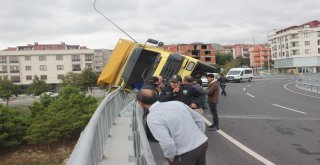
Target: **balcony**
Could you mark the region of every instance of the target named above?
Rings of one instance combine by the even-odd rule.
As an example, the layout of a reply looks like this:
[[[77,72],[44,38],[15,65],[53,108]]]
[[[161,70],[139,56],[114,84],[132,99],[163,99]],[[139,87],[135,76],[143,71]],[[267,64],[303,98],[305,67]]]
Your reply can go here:
[[[19,61],[15,61],[17,60],[13,61],[10,61],[10,63],[19,63]]]

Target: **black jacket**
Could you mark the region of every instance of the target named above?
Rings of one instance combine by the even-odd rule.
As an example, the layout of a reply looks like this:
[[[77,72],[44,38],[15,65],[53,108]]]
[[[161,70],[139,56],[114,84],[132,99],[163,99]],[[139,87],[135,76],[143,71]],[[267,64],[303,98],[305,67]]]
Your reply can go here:
[[[219,81],[220,83],[220,85],[226,85],[226,84],[228,81],[226,77],[222,76],[216,81]]]
[[[194,103],[200,106],[200,97],[201,93],[199,91],[192,87],[192,85],[182,84],[180,87],[180,91],[174,95],[173,90],[169,85],[163,88],[160,95],[158,99],[160,101],[158,102],[175,101],[180,101],[184,103],[189,106],[192,103]]]

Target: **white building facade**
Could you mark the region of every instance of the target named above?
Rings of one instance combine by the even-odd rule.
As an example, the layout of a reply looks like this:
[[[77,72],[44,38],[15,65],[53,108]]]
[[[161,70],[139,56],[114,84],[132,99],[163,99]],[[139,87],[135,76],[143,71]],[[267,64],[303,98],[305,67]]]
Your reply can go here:
[[[274,61],[274,68],[278,69],[278,71],[284,73],[291,69],[296,69],[300,73],[320,73],[320,21],[313,21],[298,26],[294,26],[279,30],[274,34],[268,36],[268,40],[271,44],[271,56]]]
[[[16,48],[9,48],[0,52],[0,77],[4,79],[8,79],[12,81],[17,84],[24,85],[31,84],[33,78],[35,74],[42,80],[46,81],[47,84],[56,84],[61,83],[64,76],[69,72],[80,73],[86,68],[94,68],[93,63],[94,53],[94,49],[89,49],[75,45],[67,45],[63,43],[54,45],[40,45],[36,43],[33,45],[23,46],[19,46]]]

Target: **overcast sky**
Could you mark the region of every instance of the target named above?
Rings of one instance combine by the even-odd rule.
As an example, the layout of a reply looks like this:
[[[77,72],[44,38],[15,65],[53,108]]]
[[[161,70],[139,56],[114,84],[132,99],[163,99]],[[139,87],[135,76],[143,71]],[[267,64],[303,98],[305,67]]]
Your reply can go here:
[[[247,44],[267,42],[267,34],[269,34],[275,29],[281,29],[289,26],[302,24],[314,20],[320,20],[320,0],[97,0],[96,7],[105,15],[123,29],[136,40],[143,43],[149,38],[151,38],[162,41],[166,44],[189,43],[195,42],[229,44],[245,43]],[[1,0],[0,19],[0,50],[11,47],[29,44],[36,42],[40,44],[56,44],[62,42],[69,44],[76,44],[90,48],[105,48],[112,49],[119,38],[130,39],[95,11],[93,7],[94,0]]]

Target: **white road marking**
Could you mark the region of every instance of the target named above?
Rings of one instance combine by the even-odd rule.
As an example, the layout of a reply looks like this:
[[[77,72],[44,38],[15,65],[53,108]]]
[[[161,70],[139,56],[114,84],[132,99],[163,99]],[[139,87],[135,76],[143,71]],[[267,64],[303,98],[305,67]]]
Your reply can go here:
[[[217,130],[217,134],[218,133],[235,145],[244,151],[264,164],[269,165],[275,165],[275,164],[263,157],[249,148],[244,145],[227,134],[220,129],[221,130]],[[203,118],[204,120],[207,125],[212,125],[212,123],[204,117]]]
[[[287,88],[287,85],[292,83],[296,83],[295,82],[291,82],[284,85],[284,87],[285,89],[291,92],[302,95],[315,98],[319,98],[320,100],[320,97],[310,95],[306,94],[305,94],[291,90]]]
[[[304,112],[293,109],[279,105],[275,104],[272,104],[272,105],[285,109],[299,113],[306,114],[308,113]]]
[[[248,95],[253,98],[256,97],[254,96],[249,93],[245,93]]]

